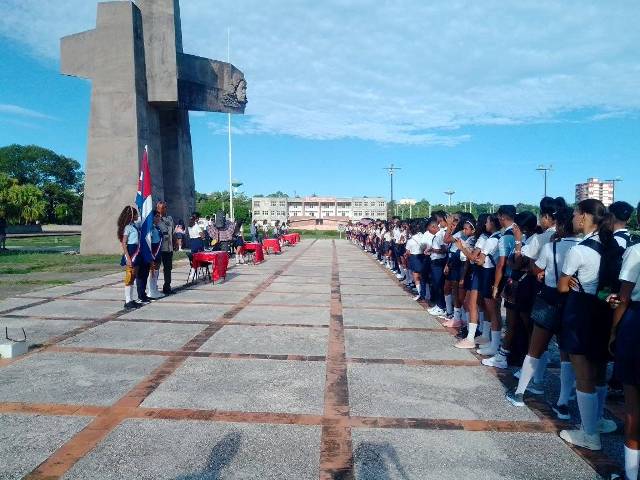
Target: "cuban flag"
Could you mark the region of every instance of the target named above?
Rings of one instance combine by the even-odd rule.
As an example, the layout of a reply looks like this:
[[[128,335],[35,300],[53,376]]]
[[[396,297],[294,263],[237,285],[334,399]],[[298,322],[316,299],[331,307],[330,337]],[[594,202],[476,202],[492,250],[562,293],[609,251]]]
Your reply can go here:
[[[153,260],[151,244],[151,233],[153,226],[153,220],[154,214],[153,210],[152,187],[148,158],[148,150],[146,145],[145,147],[140,172],[138,184],[138,188],[135,202],[137,206],[140,216],[140,253],[146,262],[151,263]]]

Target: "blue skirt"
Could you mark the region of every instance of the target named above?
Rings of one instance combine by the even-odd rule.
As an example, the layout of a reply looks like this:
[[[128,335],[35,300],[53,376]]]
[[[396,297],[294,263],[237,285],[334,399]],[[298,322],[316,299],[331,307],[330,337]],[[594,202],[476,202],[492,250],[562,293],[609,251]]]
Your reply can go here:
[[[416,273],[421,273],[423,269],[424,265],[424,255],[422,254],[413,254],[409,256],[409,260],[408,265],[411,270]]]
[[[491,299],[493,295],[492,288],[494,283],[495,277],[495,268],[488,268],[480,267],[479,270],[481,271],[480,276],[480,282],[478,291],[481,298]]]
[[[617,378],[622,384],[640,386],[640,302],[633,302],[626,311],[617,328],[616,338],[614,350],[615,354],[615,366],[614,373]]]
[[[190,238],[189,243],[190,249],[192,253],[195,253],[199,252],[204,251],[204,241],[200,238]]]
[[[449,259],[447,264],[448,266],[448,273],[446,276],[446,280],[453,282],[459,282],[462,278],[462,272],[463,264],[460,258],[459,252],[455,252]]]
[[[131,258],[139,249],[139,244],[127,244],[127,250]],[[133,258],[132,267],[136,267],[140,265],[142,261],[142,256],[140,251],[134,260]],[[126,266],[126,259],[124,255],[122,255],[120,263],[121,266]]]
[[[601,362],[608,361],[610,357],[608,346],[612,323],[612,310],[607,303],[601,301],[594,295],[571,291],[567,297],[563,312],[561,331],[561,344],[567,353],[586,356],[589,360]]]

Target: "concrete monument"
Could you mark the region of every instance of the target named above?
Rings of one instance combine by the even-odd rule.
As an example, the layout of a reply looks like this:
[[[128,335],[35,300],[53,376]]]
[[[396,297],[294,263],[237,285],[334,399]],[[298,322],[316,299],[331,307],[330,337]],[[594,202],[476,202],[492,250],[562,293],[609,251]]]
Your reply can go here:
[[[172,217],[186,220],[195,207],[195,192],[192,153],[188,110],[243,114],[247,101],[244,74],[231,64],[183,53],[179,4],[178,0],[135,0],[98,3],[96,29],[65,37],[61,41],[61,70],[63,74],[90,79],[92,83],[91,110],[86,167],[81,250],[82,254],[103,254],[120,252],[115,234],[117,217],[124,206],[134,202],[140,160],[144,147],[148,145],[154,200],[167,200]]]

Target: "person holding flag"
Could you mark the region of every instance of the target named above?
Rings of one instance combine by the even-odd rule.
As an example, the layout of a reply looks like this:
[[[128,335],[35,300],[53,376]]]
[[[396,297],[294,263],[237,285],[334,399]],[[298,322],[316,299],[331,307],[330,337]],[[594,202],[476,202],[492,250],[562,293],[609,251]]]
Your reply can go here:
[[[148,151],[147,146],[145,146],[138,183],[138,189],[136,197],[136,203],[140,216],[140,262],[137,270],[136,279],[137,292],[139,301],[143,303],[149,303],[152,299],[148,297],[146,291],[150,268],[154,260],[152,244],[152,231],[154,228],[154,212],[152,196],[152,185],[148,157]]]

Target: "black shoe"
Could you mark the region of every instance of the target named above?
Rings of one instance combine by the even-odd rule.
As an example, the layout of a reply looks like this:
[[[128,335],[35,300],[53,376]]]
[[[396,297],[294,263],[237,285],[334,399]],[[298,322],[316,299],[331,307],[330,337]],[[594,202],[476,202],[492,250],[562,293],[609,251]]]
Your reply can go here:
[[[468,333],[468,328],[465,326],[461,327],[460,327],[456,336],[456,338],[463,339],[467,337]]]
[[[570,420],[571,416],[567,405],[552,405],[552,409],[558,418],[562,420]]]
[[[175,293],[173,290],[169,289],[163,289],[162,292],[164,295],[171,295]]]
[[[139,306],[147,305],[147,304],[151,303],[150,300],[144,299],[144,298],[142,299],[138,299],[137,302]]]
[[[141,307],[141,305],[134,301],[131,301],[124,304],[124,309],[136,309]]]

